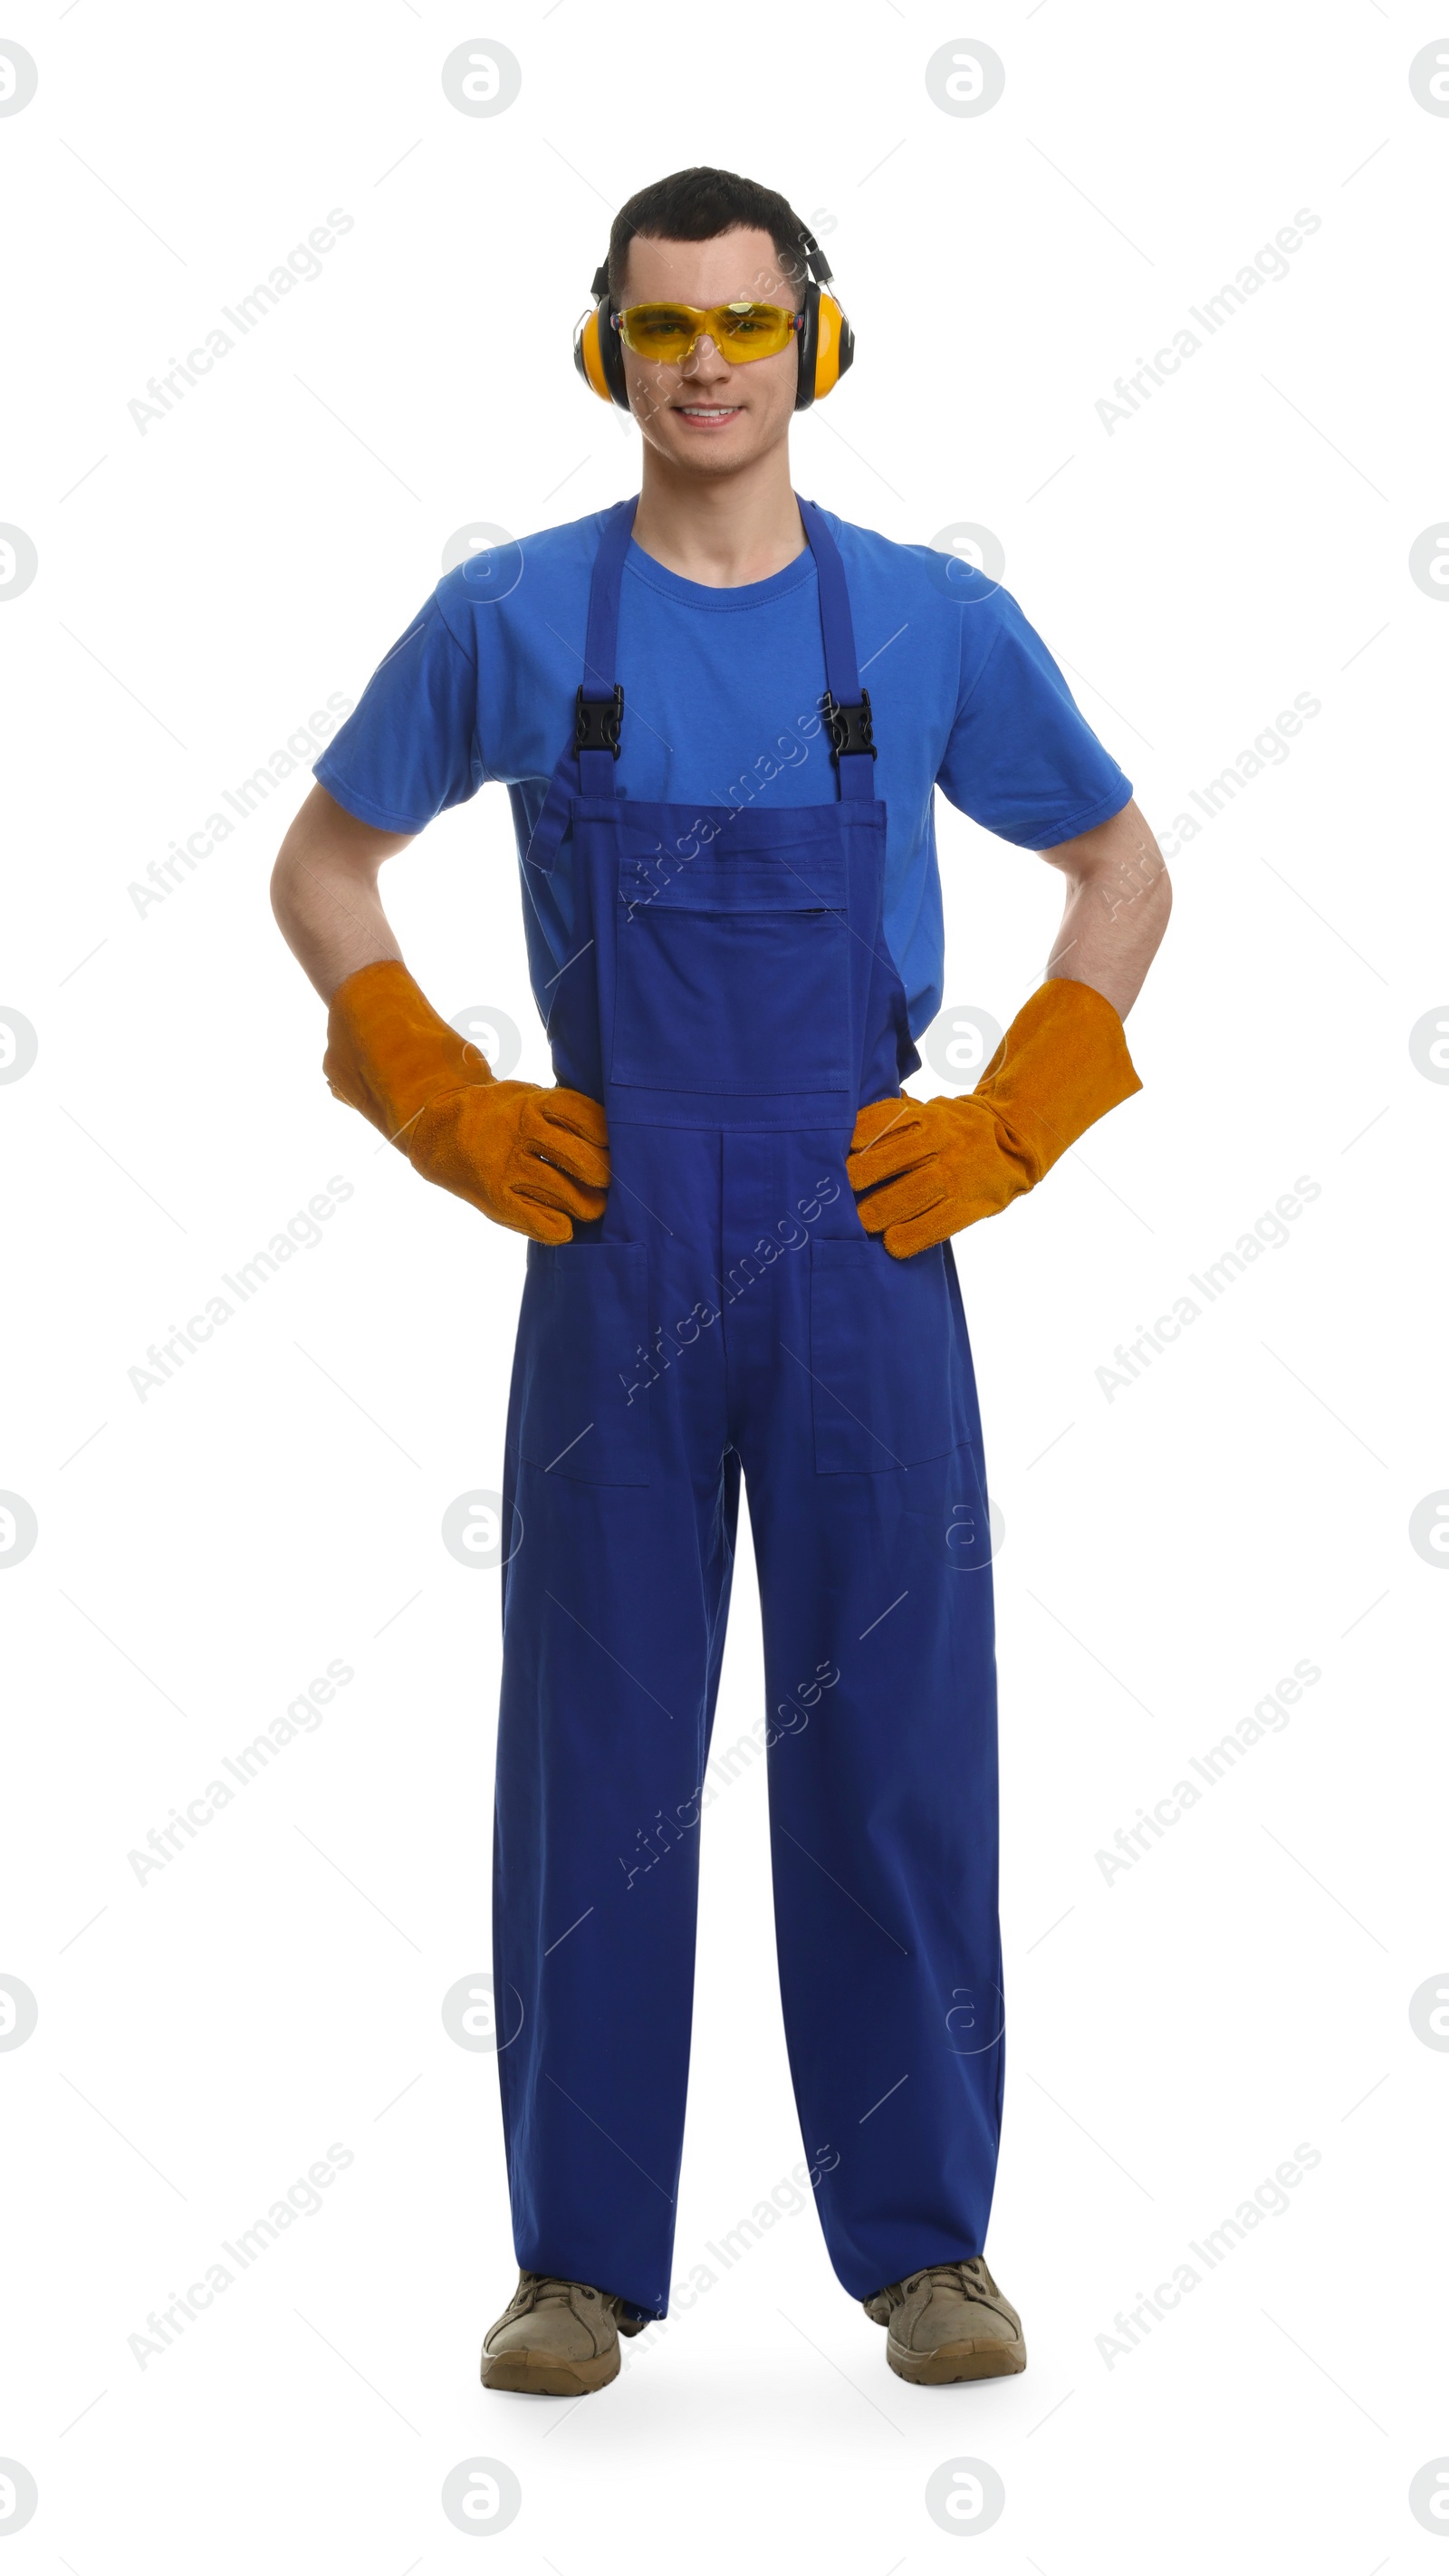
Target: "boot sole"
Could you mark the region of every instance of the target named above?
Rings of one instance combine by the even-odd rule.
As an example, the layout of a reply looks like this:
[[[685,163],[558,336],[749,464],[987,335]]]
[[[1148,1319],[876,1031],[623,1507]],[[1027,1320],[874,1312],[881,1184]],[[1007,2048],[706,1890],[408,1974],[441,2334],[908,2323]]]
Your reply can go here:
[[[989,2338],[942,2346],[924,2353],[911,2352],[888,2337],[887,2358],[892,2371],[913,2384],[937,2385],[1017,2374],[1025,2370],[1027,2357],[1024,2339],[1005,2340]]]
[[[483,2353],[479,2377],[484,2388],[549,2396],[575,2397],[596,2391],[614,2379],[620,2371],[620,2355],[616,2344],[611,2350],[592,2359],[572,2361],[525,2349],[494,2357]]]

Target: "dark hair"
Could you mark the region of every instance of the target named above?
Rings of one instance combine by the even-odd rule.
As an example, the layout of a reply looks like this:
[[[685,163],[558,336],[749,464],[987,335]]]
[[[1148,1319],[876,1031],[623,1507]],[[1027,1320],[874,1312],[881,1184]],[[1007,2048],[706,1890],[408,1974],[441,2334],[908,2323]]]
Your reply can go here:
[[[805,282],[805,226],[782,195],[734,173],[704,166],[679,171],[636,192],[615,216],[606,263],[610,303],[618,307],[630,245],[635,237],[694,242],[709,240],[739,227],[768,232],[783,276],[798,298]]]

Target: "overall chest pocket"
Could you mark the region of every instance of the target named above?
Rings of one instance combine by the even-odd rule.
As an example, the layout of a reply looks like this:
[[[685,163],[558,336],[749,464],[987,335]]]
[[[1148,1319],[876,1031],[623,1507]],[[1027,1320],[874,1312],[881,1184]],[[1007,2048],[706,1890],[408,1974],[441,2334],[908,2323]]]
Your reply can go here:
[[[850,972],[845,861],[807,848],[727,858],[702,853],[665,877],[658,863],[621,859],[619,871],[611,1075],[614,1082],[658,1090],[736,1094],[847,1092],[851,1080]]]
[[[519,1331],[520,1454],[529,1464],[567,1480],[609,1486],[648,1486],[650,1479],[649,1371],[640,1354],[648,1331],[647,1251],[642,1243],[596,1241],[550,1245],[530,1241]]]

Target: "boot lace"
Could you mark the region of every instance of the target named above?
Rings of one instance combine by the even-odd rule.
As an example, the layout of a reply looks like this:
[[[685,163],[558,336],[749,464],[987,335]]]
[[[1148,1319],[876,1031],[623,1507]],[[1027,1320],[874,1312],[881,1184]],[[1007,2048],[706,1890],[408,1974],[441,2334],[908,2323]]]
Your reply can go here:
[[[901,2284],[903,2291],[908,2294],[924,2284],[954,2288],[969,2300],[988,2305],[995,2305],[994,2293],[985,2275],[983,2258],[978,2257],[951,2263],[927,2266]]]
[[[578,2288],[585,2299],[593,2300],[598,2295],[593,2288],[556,2276],[547,2276],[524,2273],[513,2303],[515,2313],[527,2313],[546,2302],[570,2304],[573,2291]]]

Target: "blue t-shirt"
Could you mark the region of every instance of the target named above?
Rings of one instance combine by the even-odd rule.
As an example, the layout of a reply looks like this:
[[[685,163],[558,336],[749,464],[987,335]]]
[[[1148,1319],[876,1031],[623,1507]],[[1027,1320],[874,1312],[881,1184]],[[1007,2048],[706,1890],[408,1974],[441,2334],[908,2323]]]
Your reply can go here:
[[[932,789],[991,831],[1024,849],[1043,850],[1107,820],[1129,800],[1132,786],[1080,713],[1059,668],[1009,593],[957,559],[925,545],[903,545],[824,512],[845,564],[861,678],[870,695],[878,754],[874,784],[888,811],[884,932],[907,994],[913,1036],[928,1026],[942,1003],[943,931]],[[589,586],[603,515],[594,514],[491,549],[449,572],[380,665],[313,772],[338,803],[373,827],[411,835],[492,780],[508,786],[521,862],[561,750],[571,739],[584,658]],[[826,681],[814,559],[809,547],[770,579],[726,589],[693,583],[660,564],[631,539],[622,578],[617,672],[588,674],[592,695],[622,682],[626,707],[615,781],[621,796],[686,805],[787,807],[835,800],[838,784],[818,712]],[[564,958],[556,924],[570,915],[568,837],[554,862],[560,911],[550,928],[524,895],[531,974],[540,1008]]]

